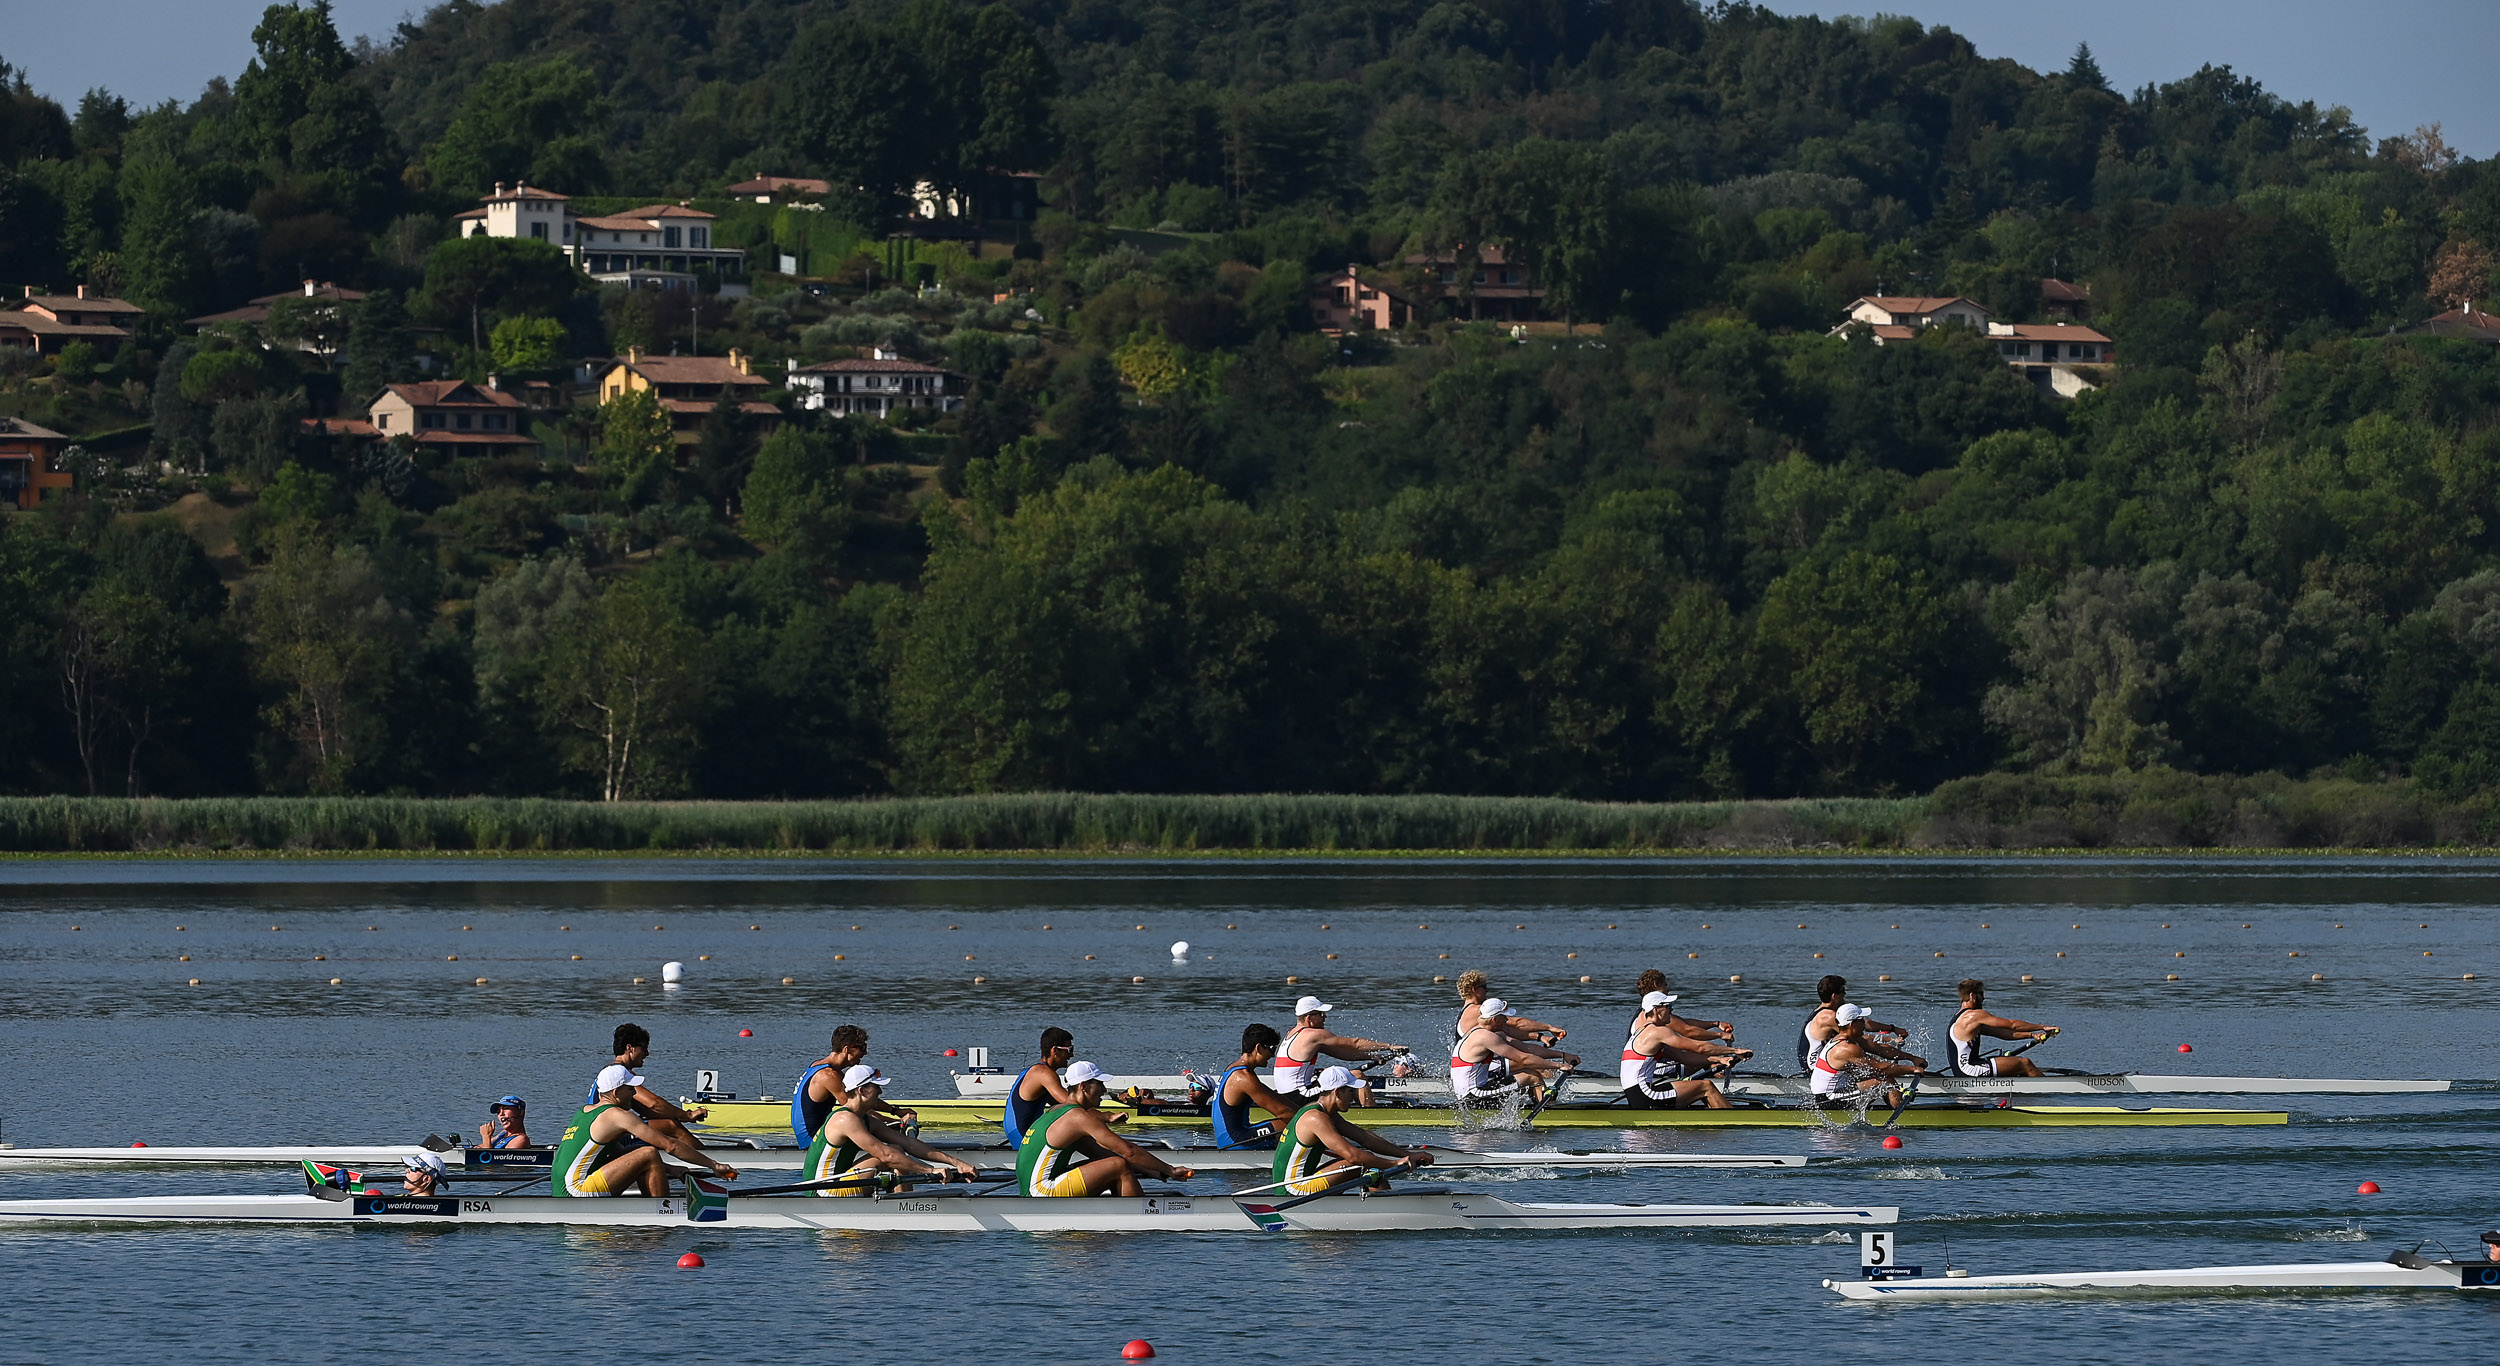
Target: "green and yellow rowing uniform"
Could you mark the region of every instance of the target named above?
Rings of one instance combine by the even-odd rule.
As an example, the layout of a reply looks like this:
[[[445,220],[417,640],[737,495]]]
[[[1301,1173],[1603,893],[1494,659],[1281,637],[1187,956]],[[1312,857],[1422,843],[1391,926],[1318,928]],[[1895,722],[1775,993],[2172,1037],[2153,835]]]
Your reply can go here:
[[[1904,1109],[1888,1128],[2158,1127],[2284,1125],[2288,1112],[2213,1108],[2070,1105],[1970,1106],[1955,1103],[1920,1103]],[[1887,1109],[1879,1106],[1863,1117],[1851,1111],[1826,1112],[1802,1107],[1766,1107],[1723,1110],[1633,1110],[1621,1106],[1556,1104],[1541,1112],[1530,1127],[1538,1129],[1729,1128],[1844,1126],[1854,1122],[1883,1128]],[[1347,1115],[1368,1127],[1504,1127],[1504,1114],[1499,1109],[1384,1106],[1353,1109]],[[998,1128],[1001,1118],[1001,1102],[983,1099],[948,1098],[894,1102],[917,1111],[924,1126],[932,1128]],[[786,1131],[788,1106],[747,1102],[715,1102],[704,1127],[733,1134]],[[1197,1113],[1141,1113],[1107,1101],[1101,1107],[1106,1116],[1129,1115],[1125,1128],[1208,1129],[1209,1119]]]
[[[805,1182],[826,1181],[880,1170],[876,1161],[847,1138],[828,1141],[833,1118],[846,1112],[847,1107],[837,1106],[827,1114],[825,1122],[813,1137],[803,1159],[801,1180]],[[874,1193],[868,1184],[816,1190],[814,1194],[822,1196],[866,1196]]]
[[[1072,1104],[1062,1104],[1046,1109],[1026,1130],[1018,1151],[1016,1166],[1018,1188],[1024,1195],[1041,1197],[1082,1196],[1087,1194],[1081,1169],[1084,1160],[1076,1151],[1053,1146],[1049,1140],[1050,1129],[1058,1119],[1077,1107]]]

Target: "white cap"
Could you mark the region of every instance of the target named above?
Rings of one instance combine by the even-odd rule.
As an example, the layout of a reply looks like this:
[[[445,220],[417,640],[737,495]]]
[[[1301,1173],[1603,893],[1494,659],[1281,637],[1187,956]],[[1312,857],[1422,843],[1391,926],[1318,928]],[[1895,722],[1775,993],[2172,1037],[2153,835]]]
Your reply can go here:
[[[1063,1074],[1063,1084],[1071,1088],[1088,1081],[1099,1081],[1108,1082],[1108,1074],[1091,1062],[1079,1060],[1071,1064]]]
[[[1499,997],[1489,997],[1480,1004],[1478,1010],[1479,1020],[1490,1020],[1508,1013],[1508,1003]]]
[[[1317,1079],[1317,1087],[1323,1091],[1356,1087],[1361,1084],[1353,1072],[1343,1066],[1332,1066],[1322,1070]]]
[[[1872,1013],[1871,1009],[1854,1004],[1844,1003],[1835,1012],[1836,1021],[1841,1025],[1845,1026],[1860,1020],[1871,1018]]]
[[[1312,1013],[1324,1013],[1334,1010],[1333,1005],[1326,1003],[1314,995],[1304,995],[1297,1002],[1293,1011],[1297,1017]]]
[[[594,1093],[605,1094],[628,1087],[638,1087],[644,1084],[644,1078],[621,1064],[611,1064],[600,1071],[594,1084]]]
[[[406,1154],[403,1165],[411,1172],[426,1171],[439,1178],[448,1176],[448,1166],[439,1155],[429,1150],[420,1150]]]
[[[874,1065],[863,1062],[852,1066],[845,1070],[842,1077],[843,1088],[847,1091],[871,1084],[882,1086],[890,1085],[890,1079]]]
[[[1673,1003],[1680,998],[1676,995],[1660,991],[1652,991],[1645,994],[1641,1002],[1641,1009],[1644,1013]]]

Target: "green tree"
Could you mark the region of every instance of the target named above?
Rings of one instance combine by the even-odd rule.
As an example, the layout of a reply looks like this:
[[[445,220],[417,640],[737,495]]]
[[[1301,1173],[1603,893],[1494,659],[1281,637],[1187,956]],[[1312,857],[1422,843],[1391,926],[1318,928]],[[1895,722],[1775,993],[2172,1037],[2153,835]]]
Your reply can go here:
[[[363,411],[386,385],[410,379],[415,369],[415,346],[405,308],[397,291],[382,289],[372,291],[350,312],[346,342],[346,361],[340,394],[348,412]]]
[[[602,190],[608,175],[600,137],[608,111],[596,74],[568,56],[541,62],[505,62],[490,67],[478,78],[439,142],[427,151],[426,162],[436,188],[459,195],[483,195],[497,182],[526,180],[577,195]]]
[[[276,745],[265,761],[265,778],[274,786],[323,794],[354,792],[384,755],[389,740],[386,717],[389,694],[414,635],[408,614],[389,599],[370,560],[359,551],[338,549],[300,524],[282,531],[269,571],[257,581],[247,604],[255,671],[273,698],[264,715]]]
[[[1756,642],[1766,682],[1772,684],[1816,765],[1815,785],[1843,791],[1884,785],[1888,759],[1916,751],[1936,739],[1919,728],[1950,620],[1923,579],[1894,558],[1855,550],[1827,569],[1812,562],[1799,564],[1769,586],[1756,624]]]
[[[200,299],[206,273],[191,241],[191,220],[198,201],[189,173],[171,155],[153,152],[130,157],[120,173],[123,210],[121,256],[126,285],[133,300],[157,312],[179,315],[192,311]]]
[[[1990,688],[1983,707],[1987,720],[2014,743],[2013,761],[2056,771],[2121,772],[2143,768],[2167,760],[2175,750],[2161,713],[2172,674],[2163,657],[2177,588],[2170,566],[2155,566],[2140,576],[2123,569],[2078,569],[2054,597],[2034,604],[2015,622],[2013,656],[2023,680]]]
[[[604,802],[674,794],[682,789],[696,745],[708,673],[703,637],[662,583],[648,577],[619,581],[556,634],[540,686],[543,711],[569,734],[565,749],[568,765],[590,779]]]
[[[473,349],[484,350],[487,315],[555,314],[582,289],[580,273],[571,267],[556,244],[539,240],[472,236],[441,244],[428,256],[419,312],[442,326],[467,328]]]
[[[91,587],[69,606],[60,630],[57,673],[61,703],[67,716],[87,795],[100,795],[108,778],[126,796],[139,796],[139,765],[144,750],[175,713],[188,666],[179,648],[179,624],[165,603],[110,578]],[[112,765],[114,747],[119,746],[120,764]]]
[[[309,5],[273,4],[267,7],[251,35],[258,54],[234,84],[235,105],[245,133],[262,155],[284,160],[288,157],[292,130],[313,108],[315,100],[327,87],[351,79],[355,63],[340,41],[332,20],[329,0],[313,0]]]
[[[891,198],[909,188],[922,162],[914,122],[925,80],[915,53],[886,27],[851,14],[811,25],[792,43],[782,66],[780,120],[797,149],[841,191],[858,186],[880,213]]]
[[[515,372],[549,370],[561,363],[569,337],[562,324],[554,319],[515,314],[497,323],[489,338],[495,365],[500,371]]]
[[[592,461],[628,506],[638,506],[656,495],[674,471],[676,442],[670,417],[651,390],[627,390],[601,404],[599,433]]]

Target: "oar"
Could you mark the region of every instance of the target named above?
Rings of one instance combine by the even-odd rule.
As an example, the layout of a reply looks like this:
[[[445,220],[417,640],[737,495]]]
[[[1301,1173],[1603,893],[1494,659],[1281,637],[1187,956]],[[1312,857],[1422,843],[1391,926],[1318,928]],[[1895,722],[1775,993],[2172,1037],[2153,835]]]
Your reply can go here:
[[[742,1197],[794,1193],[827,1189],[840,1189],[866,1185],[897,1184],[907,1180],[922,1179],[939,1180],[939,1174],[923,1173],[895,1173],[879,1171],[865,1174],[754,1188],[721,1187],[722,1193]],[[972,1176],[960,1178],[965,1183],[1002,1180],[1001,1172],[995,1171],[976,1171]],[[943,1175],[949,1179],[958,1176],[950,1168]],[[1003,1180],[1014,1180],[1013,1173],[1005,1173]]]
[[[1261,1230],[1271,1232],[1283,1231],[1287,1223],[1280,1217],[1283,1212],[1354,1187],[1368,1180],[1374,1173],[1413,1167],[1410,1157],[1389,1168],[1356,1167],[1348,1169],[1343,1178],[1333,1181],[1321,1190],[1301,1195],[1278,1203],[1253,1206],[1244,1203],[1241,1197],[1259,1190],[1274,1189],[1274,1185],[1230,1194],[1234,1204]]]
[[[1897,1122],[1899,1115],[1915,1095],[1919,1078],[1914,1074],[1908,1080],[1907,1084],[1896,1088],[1896,1102],[1889,1116],[1881,1127],[1890,1127]]]

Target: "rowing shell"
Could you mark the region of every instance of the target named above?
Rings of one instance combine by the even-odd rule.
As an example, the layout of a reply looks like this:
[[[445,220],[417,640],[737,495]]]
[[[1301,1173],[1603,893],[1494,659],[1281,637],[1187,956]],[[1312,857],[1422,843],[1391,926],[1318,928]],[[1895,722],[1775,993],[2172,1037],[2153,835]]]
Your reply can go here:
[[[1942,1301],[2041,1298],[2104,1294],[2211,1294],[2283,1291],[2458,1289],[2500,1289],[2500,1266],[2487,1262],[2428,1261],[2402,1253],[2383,1261],[2243,1266],[1880,1280],[1824,1280],[1823,1286],[1849,1299]]]
[[[512,1196],[358,1196],[337,1200],[295,1194],[64,1199],[0,1202],[0,1224],[194,1223],[544,1225],[657,1228],[688,1226],[687,1202],[681,1198]],[[1257,1232],[1260,1226],[1228,1197],[1181,1194],[1075,1199],[993,1196],[942,1198],[932,1195],[834,1199],[799,1196],[734,1196],[705,1213],[704,1227],[923,1232]],[[1756,1204],[1711,1205],[1521,1203],[1466,1192],[1354,1192],[1282,1209],[1246,1202],[1285,1229],[1317,1232],[1747,1228],[1894,1224],[1898,1207]]]
[[[2078,1073],[2039,1077],[1973,1078],[1939,1075],[1920,1077],[1921,1093],[1944,1096],[2397,1094],[2448,1092],[2457,1084],[2446,1080],[2308,1078]],[[1761,1098],[1804,1098],[1809,1092],[1809,1079],[1739,1074],[1719,1083],[1730,1096]],[[1446,1077],[1377,1078],[1374,1093],[1391,1098],[1437,1101],[1449,1095]],[[1002,1098],[1021,1077],[1015,1072],[956,1073],[952,1078],[960,1098]],[[1109,1077],[1109,1088],[1115,1095],[1136,1087],[1169,1097],[1185,1096],[1189,1082],[1179,1075]],[[1610,1079],[1573,1078],[1565,1084],[1564,1100],[1609,1100],[1623,1089]]]
[[[1907,1106],[1890,1128],[2153,1127],[2287,1124],[2287,1112],[2176,1107],[2058,1106],[1977,1107],[1943,1104]],[[1533,1128],[1728,1128],[1838,1126],[1855,1121],[1881,1125],[1883,1110],[1872,1116],[1798,1108],[1740,1108],[1724,1110],[1647,1110],[1565,1103],[1546,1108],[1534,1121]],[[1373,1127],[1454,1127],[1467,1122],[1490,1128],[1517,1123],[1497,1107],[1461,1112],[1445,1106],[1378,1106],[1349,1110],[1346,1117]],[[998,1103],[950,1098],[937,1100],[898,1100],[892,1104],[917,1111],[924,1127],[997,1127],[1002,1113]],[[770,1132],[787,1126],[788,1106],[749,1102],[708,1102],[707,1129],[729,1132]],[[1209,1122],[1203,1112],[1146,1114],[1106,1101],[1104,1113],[1128,1115],[1130,1127],[1205,1129]]]
[[[411,1154],[430,1150],[419,1144],[397,1145],[313,1145],[257,1147],[106,1147],[0,1148],[0,1169],[108,1168],[290,1166],[305,1162],[344,1167],[398,1166]],[[1435,1170],[1515,1170],[1772,1169],[1805,1167],[1803,1155],[1634,1153],[1597,1150],[1478,1152],[1434,1146]],[[1220,1149],[1148,1143],[1149,1149],[1169,1163],[1207,1172],[1268,1172],[1272,1169],[1273,1151]],[[551,1166],[553,1148],[436,1150],[449,1164],[473,1171],[512,1171],[516,1180]],[[706,1149],[711,1156],[743,1171],[796,1171],[802,1167],[803,1150],[793,1146],[756,1148],[727,1146]],[[982,1152],[1006,1157],[1004,1143],[979,1146],[940,1145],[972,1159]]]

